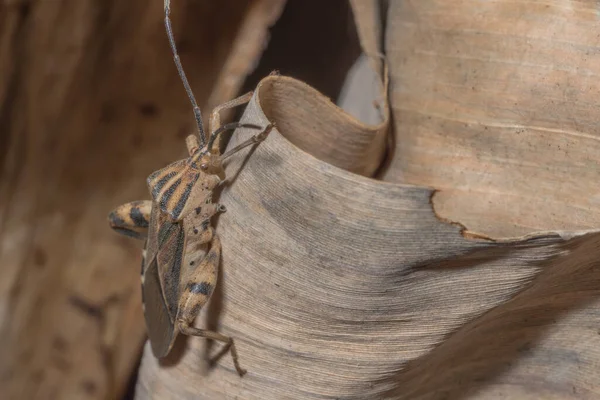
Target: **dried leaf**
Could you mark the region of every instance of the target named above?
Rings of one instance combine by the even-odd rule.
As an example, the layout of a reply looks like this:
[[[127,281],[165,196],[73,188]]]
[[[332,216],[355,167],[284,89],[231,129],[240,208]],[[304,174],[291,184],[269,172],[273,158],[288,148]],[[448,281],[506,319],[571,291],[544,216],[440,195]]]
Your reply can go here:
[[[242,121],[262,125],[274,120],[280,128],[246,157],[235,158],[227,168],[231,183],[218,200],[229,208],[216,226],[223,240],[221,292],[216,294],[207,312],[210,318],[219,318],[219,330],[235,337],[241,362],[250,372],[240,381],[227,356],[218,361],[221,367],[208,372],[198,365],[208,357],[204,340],[187,339],[187,348],[161,369],[147,347],[136,397],[141,398],[227,398],[235,395],[250,399],[320,398],[325,397],[379,398],[412,398],[435,390],[426,379],[446,379],[467,366],[480,366],[482,356],[509,361],[521,346],[540,335],[533,327],[559,319],[558,313],[566,307],[583,307],[592,294],[586,290],[598,282],[598,272],[590,267],[597,257],[589,250],[597,244],[598,234],[575,235],[566,240],[557,234],[545,234],[502,243],[464,238],[459,227],[438,220],[430,207],[431,190],[414,186],[387,184],[357,175],[314,157],[293,144],[299,138],[334,135],[344,112],[338,109],[324,107],[312,89],[287,77],[269,77],[262,81]],[[569,293],[559,307],[543,315],[544,301],[564,291]],[[523,333],[514,322],[529,314],[531,328]],[[335,141],[343,149],[355,139],[349,135],[339,135]],[[443,341],[453,334],[461,338],[458,344],[448,345]],[[207,322],[205,313],[198,326],[216,327],[214,319]],[[473,348],[475,344],[493,342],[492,347]],[[245,134],[238,130],[231,147]],[[454,364],[457,356],[465,357],[465,363]],[[577,276],[574,280],[564,279],[567,273]],[[502,327],[507,336],[496,336]]]
[[[584,203],[592,201],[587,192],[598,166],[585,153],[593,144],[593,135],[563,133],[558,117],[576,108],[554,108],[552,116],[529,110],[524,121],[508,101],[543,109],[553,97],[546,93],[545,103],[534,95],[541,90],[551,91],[547,84],[523,87],[523,77],[534,83],[545,70],[527,57],[546,57],[555,77],[584,72],[570,69],[583,58],[557,59],[524,44],[529,40],[552,45],[540,35],[547,30],[549,18],[575,31],[559,49],[577,56],[584,49],[570,44],[593,36],[592,18],[583,9],[565,14],[564,7],[464,1],[450,5],[442,2],[389,2],[384,40],[390,69],[390,102],[397,141],[386,183],[370,179],[365,158],[375,154],[370,146],[382,145],[377,132],[332,105],[305,85],[287,77],[269,77],[261,82],[242,120],[260,125],[275,121],[279,129],[247,156],[235,158],[227,168],[230,184],[218,199],[230,210],[220,218],[217,228],[223,240],[221,292],[217,293],[197,325],[218,329],[235,337],[241,362],[250,373],[240,380],[227,356],[219,360],[217,369],[208,369],[200,363],[218,350],[201,340],[187,339],[187,348],[161,368],[147,347],[136,398],[196,398],[293,399],[344,398],[361,399],[514,398],[562,398],[579,394],[592,397],[599,392],[598,336],[600,272],[597,261],[600,232],[580,230],[595,227],[593,220],[577,220]],[[377,47],[377,40],[364,40],[376,30],[376,9],[359,14],[357,8],[377,6],[353,3],[355,12],[372,22],[370,27],[357,18],[363,46]],[[547,145],[555,139],[573,149],[571,162]],[[484,91],[482,72],[486,81],[495,84],[495,97]],[[523,45],[523,60],[513,60],[517,44]],[[525,218],[533,206],[538,213],[533,224]],[[585,121],[585,108],[581,104],[577,121]],[[518,23],[523,8],[529,12],[526,22]],[[232,146],[245,134],[240,131],[235,134]]]

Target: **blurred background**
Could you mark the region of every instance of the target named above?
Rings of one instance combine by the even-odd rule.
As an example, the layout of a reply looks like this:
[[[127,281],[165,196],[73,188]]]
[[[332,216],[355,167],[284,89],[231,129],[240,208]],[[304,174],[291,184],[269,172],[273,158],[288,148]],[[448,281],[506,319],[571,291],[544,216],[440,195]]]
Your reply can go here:
[[[428,202],[440,222],[453,222],[462,239],[493,240],[520,237],[534,232],[596,230],[600,224],[598,99],[600,94],[600,26],[597,0],[531,2],[458,0],[454,1],[236,0],[171,0],[173,27],[184,68],[205,116],[213,107],[253,88],[273,70],[302,80],[350,111],[361,114],[345,96],[364,101],[370,86],[357,90],[348,75],[361,60],[360,28],[370,25],[380,38],[361,47],[382,49],[389,63],[391,119],[395,140],[382,180],[438,189]],[[3,0],[0,4],[0,399],[131,399],[146,333],[140,301],[139,269],[142,246],[109,230],[106,216],[114,207],[129,201],[150,198],[144,180],[152,172],[186,155],[184,138],[195,129],[190,104],[175,69],[165,33],[162,1],[68,0]],[[437,356],[449,363],[434,372],[425,361],[401,379],[431,389],[423,370],[443,384],[458,386],[456,398],[465,398],[469,388],[485,384],[482,370],[502,379],[499,394],[524,386],[531,398],[596,398],[598,393],[598,297],[600,289],[597,264],[591,262],[574,278],[560,268],[557,280],[538,280],[518,310],[537,305],[505,325],[495,322],[517,311],[498,307],[498,318],[477,326],[479,315],[460,314],[461,322],[476,321],[465,330],[479,339],[460,354],[456,341],[441,349]],[[422,333],[435,347],[454,331],[430,321],[438,336]],[[495,336],[508,338],[486,354],[485,342]],[[500,267],[490,281],[505,290],[505,275]],[[523,260],[542,271],[538,256],[551,258],[548,252]],[[407,343],[404,366],[418,356]],[[597,244],[577,245],[593,257]],[[444,305],[447,294],[437,292],[430,295]],[[490,303],[510,301],[492,293]],[[492,308],[482,299],[481,316]],[[513,276],[514,281],[525,287],[530,281]],[[381,14],[369,14],[369,5],[376,5]],[[464,364],[447,361],[462,355]],[[571,247],[560,254],[568,258]]]

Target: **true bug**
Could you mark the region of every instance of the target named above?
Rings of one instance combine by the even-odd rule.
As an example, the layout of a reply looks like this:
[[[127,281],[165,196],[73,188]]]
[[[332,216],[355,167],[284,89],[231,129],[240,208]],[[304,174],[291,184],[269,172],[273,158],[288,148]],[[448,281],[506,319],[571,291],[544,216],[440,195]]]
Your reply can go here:
[[[165,26],[177,69],[192,105],[198,130],[198,136],[192,135],[185,138],[189,156],[151,174],[146,181],[153,200],[131,202],[116,208],[109,216],[109,225],[119,233],[145,241],[144,257],[142,263],[142,298],[146,323],[153,353],[157,357],[165,357],[170,351],[178,333],[222,341],[231,352],[236,371],[242,376],[245,372],[239,365],[233,339],[216,332],[196,328],[191,325],[201,308],[209,299],[215,287],[221,248],[220,240],[210,222],[212,216],[225,211],[225,206],[212,203],[212,191],[225,177],[222,161],[246,147],[264,140],[274,125],[269,125],[258,134],[225,153],[221,155],[214,140],[223,132],[240,127],[260,129],[257,125],[233,123],[220,126],[220,111],[247,103],[251,99],[252,92],[216,107],[213,111],[209,123],[212,132],[207,140],[204,130],[201,113],[180,62],[171,28],[169,0],[164,0]],[[211,244],[206,253],[198,252],[200,245]],[[184,273],[188,267],[190,273]]]

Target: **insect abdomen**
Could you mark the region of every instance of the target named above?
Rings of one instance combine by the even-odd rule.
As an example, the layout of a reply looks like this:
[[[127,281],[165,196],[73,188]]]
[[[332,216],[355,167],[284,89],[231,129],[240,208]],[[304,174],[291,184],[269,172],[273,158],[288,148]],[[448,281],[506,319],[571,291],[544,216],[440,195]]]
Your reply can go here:
[[[146,239],[149,223],[149,218],[151,210],[151,202],[147,201],[136,201],[124,204],[118,207],[109,214],[108,218],[110,227],[117,232],[127,236],[139,239]]]

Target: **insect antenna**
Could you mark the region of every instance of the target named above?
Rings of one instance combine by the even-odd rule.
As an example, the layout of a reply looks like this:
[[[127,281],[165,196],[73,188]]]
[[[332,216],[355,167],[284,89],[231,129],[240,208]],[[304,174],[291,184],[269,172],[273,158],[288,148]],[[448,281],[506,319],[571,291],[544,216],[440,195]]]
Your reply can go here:
[[[172,50],[175,63],[179,74],[191,103],[192,104],[198,131],[200,142],[200,147],[203,147],[206,143],[206,137],[203,126],[203,122],[201,112],[182,66],[177,50],[173,33],[171,26],[170,13],[170,0],[164,0],[165,22],[165,26],[170,46]]]

